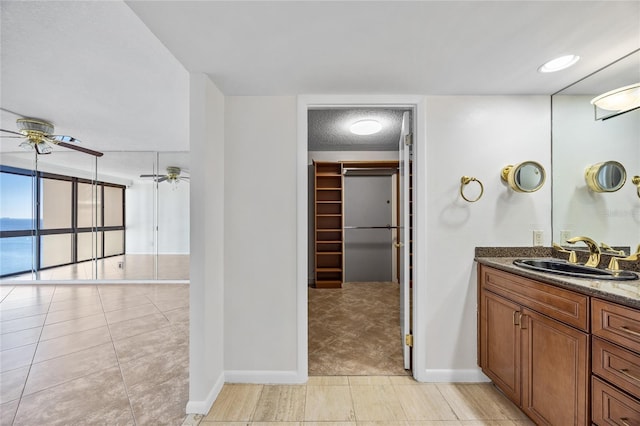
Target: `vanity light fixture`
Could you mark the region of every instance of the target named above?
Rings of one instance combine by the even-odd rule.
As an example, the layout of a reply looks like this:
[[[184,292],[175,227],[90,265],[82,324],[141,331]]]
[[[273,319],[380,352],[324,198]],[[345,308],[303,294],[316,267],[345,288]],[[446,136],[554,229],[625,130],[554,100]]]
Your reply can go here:
[[[549,73],[559,71],[567,68],[575,64],[580,58],[579,56],[570,54],[572,55],[565,55],[551,60],[545,63],[538,68],[538,71],[542,73]]]
[[[379,121],[370,119],[361,120],[357,121],[350,126],[350,131],[357,135],[369,135],[377,133],[382,129],[382,125]]]
[[[591,100],[591,104],[594,105],[595,115],[596,120],[601,119],[609,118],[635,109],[640,108],[640,82],[634,84],[618,88],[597,96]],[[604,110],[613,112],[614,113],[604,116],[598,117],[598,108]]]

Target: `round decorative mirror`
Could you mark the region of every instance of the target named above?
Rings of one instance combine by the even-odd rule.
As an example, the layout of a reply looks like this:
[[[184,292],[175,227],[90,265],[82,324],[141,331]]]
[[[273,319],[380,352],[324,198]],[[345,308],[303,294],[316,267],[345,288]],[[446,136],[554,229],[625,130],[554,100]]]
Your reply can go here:
[[[532,161],[526,161],[515,165],[508,165],[502,169],[502,178],[514,191],[527,193],[537,191],[543,186],[546,179],[546,173],[544,167],[539,163]]]
[[[595,192],[614,192],[620,189],[626,181],[626,171],[623,165],[616,161],[606,161],[589,166],[585,173],[585,177],[588,187]]]

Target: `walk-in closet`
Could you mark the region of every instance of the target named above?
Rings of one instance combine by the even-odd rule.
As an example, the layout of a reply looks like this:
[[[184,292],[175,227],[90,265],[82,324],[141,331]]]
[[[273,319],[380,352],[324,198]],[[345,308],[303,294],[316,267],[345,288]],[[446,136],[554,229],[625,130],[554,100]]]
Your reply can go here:
[[[411,111],[407,109],[357,108],[327,108],[308,111],[309,145],[309,363],[309,375],[407,375],[410,370],[409,360],[405,360],[405,333],[410,333],[410,326],[403,325],[401,318],[411,305],[405,301],[401,283],[411,284],[411,158]],[[373,133],[360,134],[352,129],[366,121],[377,122],[380,130]]]

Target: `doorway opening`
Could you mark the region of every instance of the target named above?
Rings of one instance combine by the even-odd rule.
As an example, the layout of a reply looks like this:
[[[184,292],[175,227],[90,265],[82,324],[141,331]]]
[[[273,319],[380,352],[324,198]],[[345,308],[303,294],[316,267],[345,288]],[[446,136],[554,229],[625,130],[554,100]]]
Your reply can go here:
[[[307,111],[308,228],[308,375],[411,375],[411,313],[412,213],[411,155],[414,109],[411,105],[379,106],[309,107]],[[355,135],[350,130],[351,125],[372,119],[380,123],[380,132],[368,135]]]

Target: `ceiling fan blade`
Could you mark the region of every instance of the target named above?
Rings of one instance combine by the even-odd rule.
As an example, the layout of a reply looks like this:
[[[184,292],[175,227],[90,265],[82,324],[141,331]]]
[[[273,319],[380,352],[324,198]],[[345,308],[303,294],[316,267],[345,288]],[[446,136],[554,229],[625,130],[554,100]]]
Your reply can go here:
[[[24,138],[24,136],[14,136],[4,135],[0,135],[0,138]]]
[[[159,177],[157,180],[156,178],[156,182],[162,182],[168,179],[166,176],[161,176],[163,177]]]
[[[188,180],[186,181],[190,180],[190,177],[186,176],[180,176],[179,180]]]
[[[81,152],[98,157],[100,157],[104,155],[103,153],[79,146],[70,144],[65,142],[57,142],[58,145],[61,146],[74,150]]]
[[[139,177],[144,178],[150,177],[157,178],[162,177],[162,175],[154,174],[142,174],[144,175],[140,175]]]
[[[21,133],[9,130],[1,129],[0,130],[0,131],[10,133],[21,136],[21,137],[25,137],[26,136]]]
[[[81,143],[81,141],[73,137],[65,135],[48,135],[47,138],[53,140],[53,141],[69,143]]]

